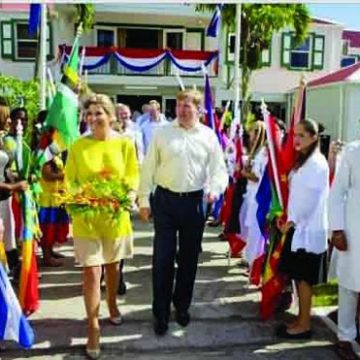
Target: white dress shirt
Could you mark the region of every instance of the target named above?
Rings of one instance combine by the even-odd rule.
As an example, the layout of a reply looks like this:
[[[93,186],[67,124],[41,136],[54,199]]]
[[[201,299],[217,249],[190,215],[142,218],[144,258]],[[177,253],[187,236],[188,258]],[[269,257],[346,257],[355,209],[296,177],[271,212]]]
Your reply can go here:
[[[167,120],[160,116],[159,120],[158,121],[154,121],[150,120],[150,118],[145,121],[141,126],[142,137],[143,139],[143,144],[144,154],[146,154],[149,147],[151,141],[156,130],[166,125],[170,124]]]
[[[143,145],[142,134],[139,126],[134,122],[130,119],[126,120],[125,121],[125,129],[123,133],[123,135],[124,135],[130,138],[135,143],[137,154],[138,162],[141,164],[143,160],[144,156],[144,150]]]
[[[292,242],[292,246],[291,250],[295,252],[299,249],[304,249],[308,252],[318,254],[323,253],[327,248],[328,222],[328,214],[327,210],[329,191],[329,170],[327,161],[317,148],[312,155],[307,160],[299,169],[291,172],[289,181],[290,183],[290,188],[288,204],[288,221],[293,221],[295,224],[295,230]]]
[[[348,251],[337,251],[338,260],[337,265],[337,272],[339,285],[353,291],[360,292],[360,263],[359,259],[360,249],[360,239],[359,235],[360,231],[360,141],[350,142],[343,150],[339,165],[336,171],[330,194],[329,207],[330,230],[344,230],[347,239]]]
[[[207,184],[207,189],[210,194],[217,195],[223,193],[228,183],[228,177],[223,153],[221,147],[215,134],[210,128],[200,123],[196,123],[194,127],[190,129],[186,129],[180,126],[176,119],[172,123],[159,129],[155,134],[144,160],[142,167],[139,191],[140,207],[149,207],[149,196],[155,186],[157,185],[175,192],[189,192],[203,190]]]

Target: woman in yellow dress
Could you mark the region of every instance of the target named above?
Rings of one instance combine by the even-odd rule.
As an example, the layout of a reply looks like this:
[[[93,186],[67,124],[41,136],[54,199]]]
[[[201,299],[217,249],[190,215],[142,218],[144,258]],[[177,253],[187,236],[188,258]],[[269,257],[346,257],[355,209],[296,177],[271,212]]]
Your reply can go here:
[[[109,321],[114,325],[120,325],[122,321],[121,315],[117,307],[116,300],[118,280],[118,260],[133,257],[133,235],[129,211],[123,211],[116,226],[112,226],[104,213],[92,217],[90,221],[79,215],[72,216],[75,256],[83,268],[83,291],[88,323],[88,338],[86,348],[86,354],[93,359],[100,357],[100,333],[98,317],[100,302],[100,285],[101,265],[105,265],[106,297],[110,317]],[[65,178],[70,190],[75,190],[95,177],[106,173],[119,180],[119,186],[124,183],[130,190],[129,195],[134,201],[139,178],[135,147],[131,140],[118,134],[111,129],[111,122],[115,120],[115,111],[111,100],[105,95],[96,94],[85,100],[84,109],[90,121],[91,133],[77,140],[70,149],[65,168]]]

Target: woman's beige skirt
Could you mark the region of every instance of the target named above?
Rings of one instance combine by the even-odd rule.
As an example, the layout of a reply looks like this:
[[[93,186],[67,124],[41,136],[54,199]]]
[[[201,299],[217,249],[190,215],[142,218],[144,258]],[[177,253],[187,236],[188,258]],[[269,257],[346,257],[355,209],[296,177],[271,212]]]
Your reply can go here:
[[[120,238],[115,240],[97,239],[80,239],[74,238],[74,247],[76,259],[81,266],[86,267],[96,266],[118,262],[122,259],[131,258],[133,255],[133,237],[131,236],[124,238]]]

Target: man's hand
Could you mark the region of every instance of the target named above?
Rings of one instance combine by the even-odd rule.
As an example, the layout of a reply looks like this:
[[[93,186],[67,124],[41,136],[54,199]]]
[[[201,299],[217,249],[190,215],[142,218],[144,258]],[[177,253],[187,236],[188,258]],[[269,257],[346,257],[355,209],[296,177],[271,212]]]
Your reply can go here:
[[[12,184],[10,184],[10,191],[26,191],[28,187],[28,185],[27,181],[22,181]]]
[[[140,219],[144,222],[148,222],[150,217],[151,212],[150,208],[146,207],[142,207],[139,209],[139,213]]]
[[[332,232],[332,236],[331,241],[333,245],[337,250],[342,251],[347,251],[348,249],[347,241],[345,233],[343,230],[337,230]]]
[[[207,202],[208,204],[212,204],[217,201],[217,197],[213,194],[209,193],[208,195],[207,193]]]

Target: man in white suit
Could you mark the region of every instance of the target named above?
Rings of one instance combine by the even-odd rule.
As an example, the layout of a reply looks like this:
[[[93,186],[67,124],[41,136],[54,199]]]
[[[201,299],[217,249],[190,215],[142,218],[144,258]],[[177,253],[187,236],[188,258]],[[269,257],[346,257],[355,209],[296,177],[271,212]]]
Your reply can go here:
[[[330,227],[332,231],[332,242],[338,253],[337,271],[339,287],[338,337],[339,341],[337,347],[337,352],[342,358],[351,359],[356,359],[355,354],[352,349],[352,343],[355,339],[357,334],[355,322],[359,294],[360,292],[360,263],[359,259],[360,249],[360,141],[356,141],[347,145],[344,149],[335,176],[330,195],[329,213]]]

